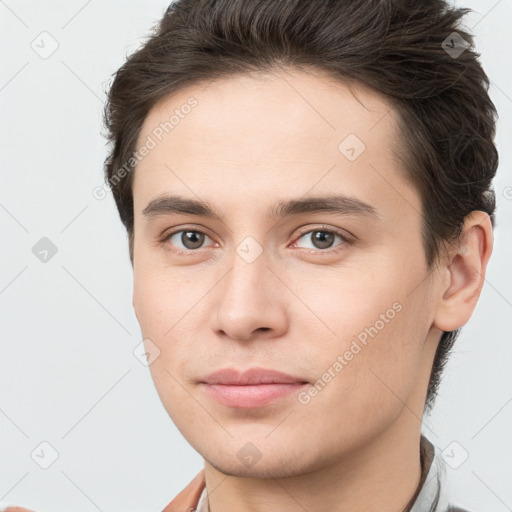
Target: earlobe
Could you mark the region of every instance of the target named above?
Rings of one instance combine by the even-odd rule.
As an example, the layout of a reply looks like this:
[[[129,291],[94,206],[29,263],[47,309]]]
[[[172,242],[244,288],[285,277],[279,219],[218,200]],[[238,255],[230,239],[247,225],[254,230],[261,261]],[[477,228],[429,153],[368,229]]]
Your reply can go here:
[[[462,232],[460,236],[458,245],[452,251],[444,269],[448,277],[439,290],[439,297],[434,320],[434,326],[443,331],[452,331],[466,324],[469,320],[476,306],[484,281],[487,264],[491,255],[493,246],[493,236],[491,220],[487,213],[480,211],[474,211],[466,217]]]

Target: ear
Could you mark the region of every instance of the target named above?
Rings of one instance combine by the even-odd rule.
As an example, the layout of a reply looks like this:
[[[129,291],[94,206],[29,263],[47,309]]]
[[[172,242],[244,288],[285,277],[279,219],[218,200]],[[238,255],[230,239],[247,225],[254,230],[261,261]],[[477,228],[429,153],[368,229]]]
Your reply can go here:
[[[462,326],[468,322],[476,306],[484,281],[487,264],[491,255],[493,246],[493,229],[489,215],[481,211],[474,211],[466,217],[463,229],[456,247],[452,250],[440,270],[445,275],[440,287],[433,325],[443,331],[452,331]]]

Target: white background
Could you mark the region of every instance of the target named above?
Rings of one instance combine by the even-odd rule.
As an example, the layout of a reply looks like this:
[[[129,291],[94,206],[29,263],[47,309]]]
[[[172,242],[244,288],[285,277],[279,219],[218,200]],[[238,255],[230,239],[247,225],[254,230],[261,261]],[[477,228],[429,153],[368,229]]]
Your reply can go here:
[[[0,1],[0,170],[2,178],[0,192],[1,252],[0,279],[1,345],[0,378],[0,505],[19,504],[44,512],[159,511],[202,469],[202,458],[184,440],[161,405],[148,370],[132,353],[142,338],[131,304],[132,275],[125,233],[110,193],[101,201],[92,196],[93,189],[103,184],[102,166],[106,151],[102,125],[104,90],[110,76],[138,46],[167,7],[167,1],[103,1],[30,2]],[[495,247],[480,301],[472,320],[465,326],[449,365],[432,418],[427,418],[424,431],[442,451],[455,441],[455,457],[462,446],[470,456],[457,470],[449,470],[457,503],[475,512],[504,512],[512,509],[512,342],[512,272],[512,173],[512,44],[511,40],[512,0],[475,0],[456,3],[476,10],[465,21],[474,31],[484,67],[492,82],[490,93],[500,114],[497,141],[501,161],[495,185],[498,201],[498,223],[495,233]],[[44,30],[58,42],[58,50],[44,60],[30,46]],[[46,440],[58,453],[58,459],[47,469],[42,469],[30,456]],[[56,245],[58,253],[45,264],[35,257],[31,248],[44,236]]]

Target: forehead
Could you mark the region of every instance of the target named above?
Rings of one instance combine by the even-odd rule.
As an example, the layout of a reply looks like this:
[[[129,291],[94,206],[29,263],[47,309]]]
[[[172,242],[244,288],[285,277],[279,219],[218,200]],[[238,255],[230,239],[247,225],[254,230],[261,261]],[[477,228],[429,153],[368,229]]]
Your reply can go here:
[[[281,69],[272,71],[230,76],[180,90],[164,98],[150,111],[143,124],[139,140],[173,117],[167,139],[171,131],[176,144],[184,151],[193,150],[199,155],[208,155],[211,151],[219,151],[208,142],[220,143],[225,156],[261,159],[263,151],[290,156],[315,148],[318,141],[337,149],[337,142],[352,132],[362,140],[379,139],[375,142],[390,142],[395,134],[395,113],[384,97],[362,84],[351,82],[346,83],[323,72],[310,70],[306,72],[293,69]],[[226,135],[244,144],[235,147],[225,140]],[[250,141],[255,138],[265,146],[256,148]],[[200,130],[197,137],[189,137],[191,128]],[[193,102],[197,104],[192,107],[188,106]]]
[[[151,148],[138,164],[135,173],[133,187],[136,210],[141,211],[147,201],[159,193],[177,189],[191,196],[191,192],[209,190],[214,194],[225,193],[227,200],[250,187],[254,198],[268,198],[274,184],[276,189],[290,186],[290,195],[302,195],[314,187],[330,190],[334,183],[343,185],[347,193],[355,193],[364,181],[368,188],[382,187],[384,183],[378,172],[396,172],[398,164],[393,152],[399,141],[397,114],[383,96],[360,84],[348,84],[323,73],[281,69],[273,72],[237,75],[185,88],[164,98],[150,111],[143,124],[138,139],[139,148],[151,141]]]

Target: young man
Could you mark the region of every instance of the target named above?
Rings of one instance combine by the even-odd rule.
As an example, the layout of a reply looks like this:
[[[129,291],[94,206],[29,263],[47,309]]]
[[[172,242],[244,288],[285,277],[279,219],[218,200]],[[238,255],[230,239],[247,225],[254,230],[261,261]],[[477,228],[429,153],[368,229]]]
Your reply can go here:
[[[318,511],[441,512],[457,510],[445,488],[441,454],[421,432],[423,413],[432,407],[444,363],[461,326],[470,320],[479,296],[493,245],[494,196],[491,187],[499,159],[494,145],[495,109],[487,93],[488,80],[474,53],[472,36],[457,27],[466,10],[450,8],[443,0],[179,0],[171,5],[151,38],[116,73],[105,114],[112,148],[106,162],[106,175],[127,232],[134,273],[133,306],[142,331],[152,375],[162,403],[185,438],[204,459],[204,468],[164,511]]]
[[[487,93],[488,80],[472,50],[472,36],[457,27],[466,10],[450,8],[444,1],[369,0],[179,0],[171,5],[154,34],[116,73],[105,115],[113,147],[106,164],[106,174],[128,233],[134,276],[133,304],[151,364],[150,370],[163,405],[187,441],[205,458],[204,470],[165,510],[237,511],[358,510],[387,512],[456,510],[445,490],[441,455],[421,433],[423,412],[432,406],[443,365],[459,329],[470,319],[479,296],[492,248],[493,180],[498,161],[494,142],[494,107]]]

